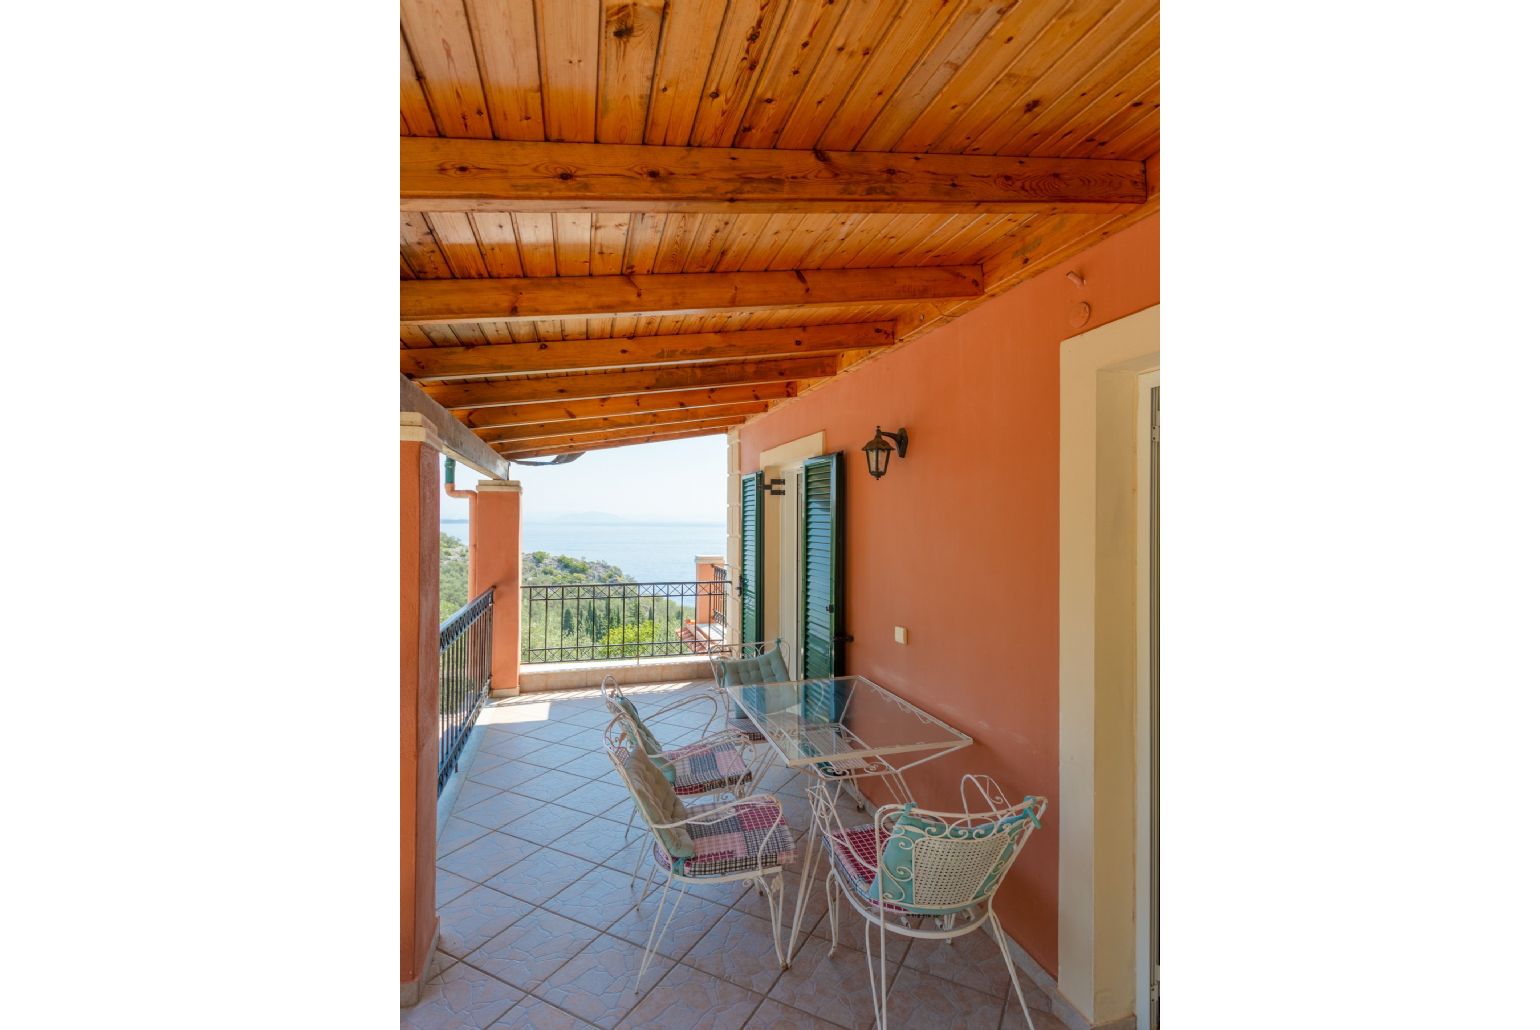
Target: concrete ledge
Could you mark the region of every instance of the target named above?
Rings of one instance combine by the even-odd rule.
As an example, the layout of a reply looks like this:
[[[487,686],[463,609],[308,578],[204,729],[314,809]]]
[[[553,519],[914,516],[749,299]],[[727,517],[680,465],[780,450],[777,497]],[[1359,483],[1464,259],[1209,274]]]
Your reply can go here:
[[[613,675],[621,685],[675,681],[710,680],[712,676],[707,657],[694,655],[665,658],[631,659],[607,661],[552,663],[520,666],[518,694],[566,690],[596,689],[606,675]],[[513,691],[493,691],[494,696],[514,696]]]

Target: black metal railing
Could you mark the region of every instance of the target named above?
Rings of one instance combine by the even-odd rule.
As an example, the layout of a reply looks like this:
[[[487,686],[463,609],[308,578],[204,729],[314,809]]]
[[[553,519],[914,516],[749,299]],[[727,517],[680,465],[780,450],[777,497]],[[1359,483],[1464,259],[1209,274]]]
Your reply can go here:
[[[723,572],[714,580],[636,583],[630,582],[522,586],[521,663],[540,663],[705,654],[714,645],[725,641],[725,615],[730,585]]]
[[[457,765],[458,759],[488,692],[491,677],[493,592],[489,588],[441,624],[439,646],[439,747],[438,788],[440,792]]]

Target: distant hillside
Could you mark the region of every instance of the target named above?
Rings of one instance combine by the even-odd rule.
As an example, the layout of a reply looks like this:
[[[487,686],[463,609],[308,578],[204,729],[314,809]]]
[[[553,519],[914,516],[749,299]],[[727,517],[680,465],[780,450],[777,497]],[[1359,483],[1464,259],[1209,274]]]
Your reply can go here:
[[[554,555],[545,551],[536,551],[523,554],[522,567],[522,585],[535,585],[586,583],[612,583],[635,582],[633,578],[614,565],[599,560],[587,560],[564,555]]]

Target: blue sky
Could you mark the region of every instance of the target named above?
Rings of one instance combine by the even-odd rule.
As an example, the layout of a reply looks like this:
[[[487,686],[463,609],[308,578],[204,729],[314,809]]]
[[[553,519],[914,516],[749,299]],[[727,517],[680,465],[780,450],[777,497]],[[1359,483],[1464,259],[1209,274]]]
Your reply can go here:
[[[601,512],[623,518],[659,521],[725,522],[727,498],[727,459],[725,435],[589,452],[571,464],[542,468],[514,466],[514,477],[523,484],[523,514],[525,521],[545,521],[576,513]],[[443,518],[466,518],[469,502],[444,496],[441,500]],[[484,477],[461,465],[457,469],[457,486],[466,489]]]

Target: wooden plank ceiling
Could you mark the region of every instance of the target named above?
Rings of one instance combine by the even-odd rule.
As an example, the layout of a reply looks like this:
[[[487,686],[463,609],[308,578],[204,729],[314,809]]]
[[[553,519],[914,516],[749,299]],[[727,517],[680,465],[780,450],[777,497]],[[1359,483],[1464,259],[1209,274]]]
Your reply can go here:
[[[1159,209],[1158,3],[1142,0],[402,0],[401,370],[505,456],[519,458],[721,433],[927,331]]]

